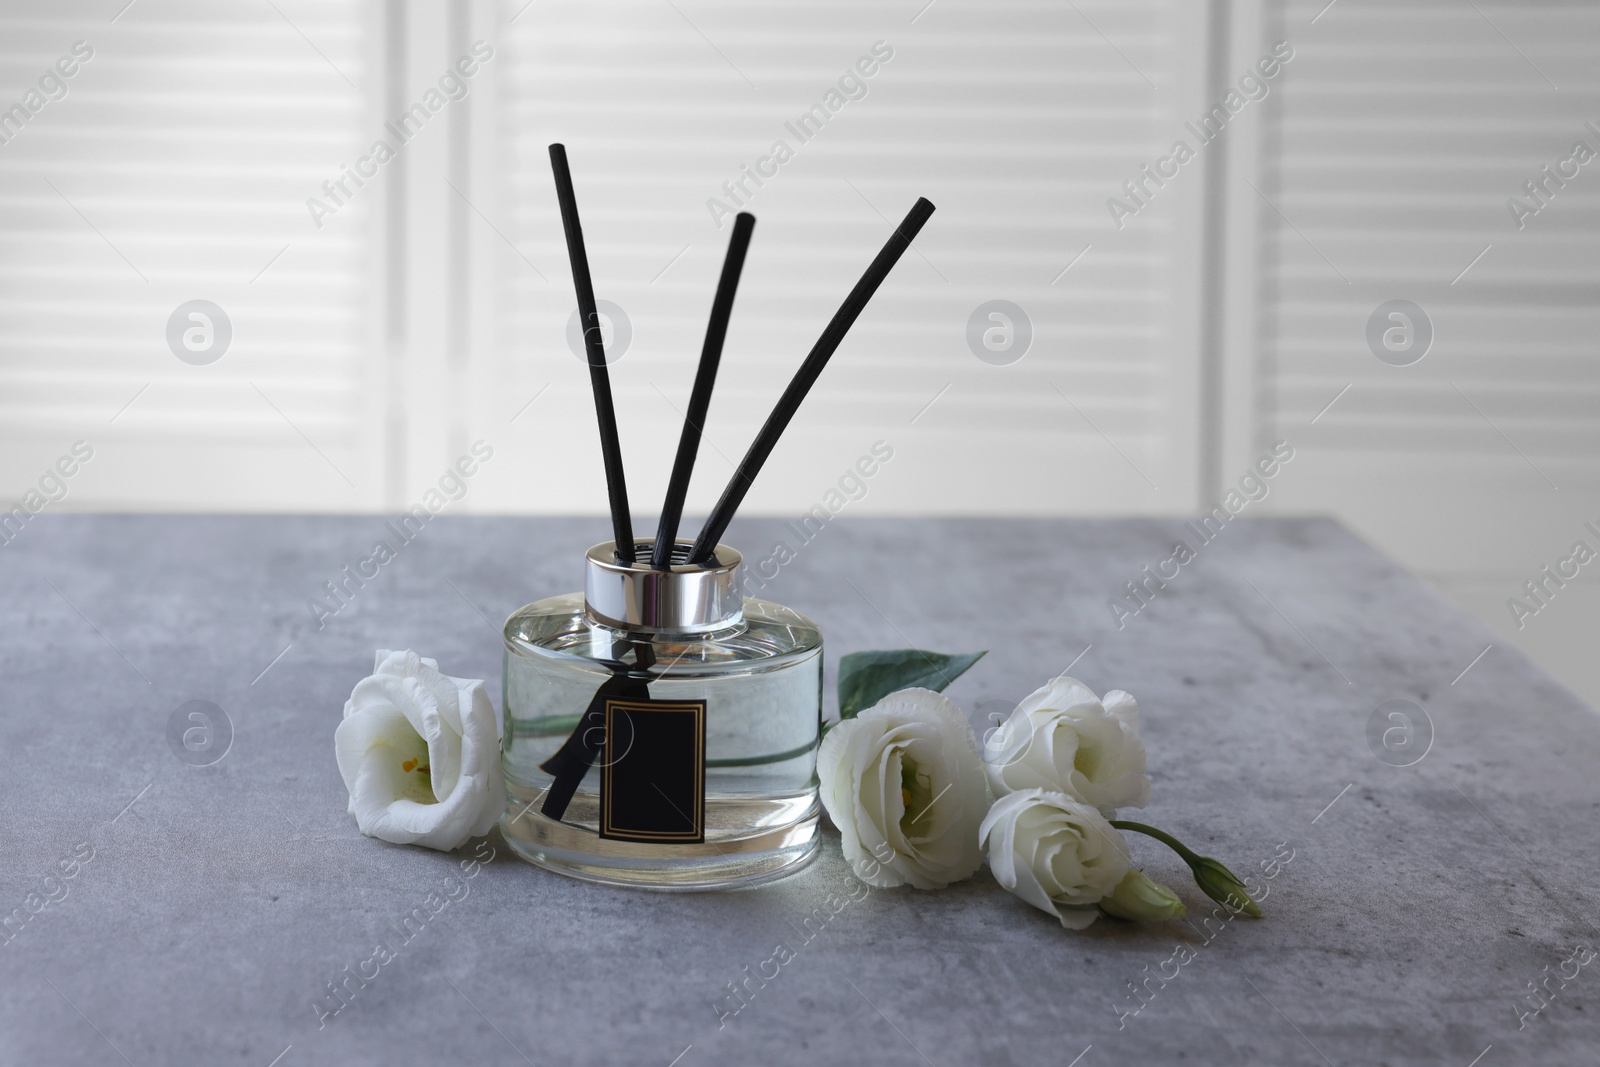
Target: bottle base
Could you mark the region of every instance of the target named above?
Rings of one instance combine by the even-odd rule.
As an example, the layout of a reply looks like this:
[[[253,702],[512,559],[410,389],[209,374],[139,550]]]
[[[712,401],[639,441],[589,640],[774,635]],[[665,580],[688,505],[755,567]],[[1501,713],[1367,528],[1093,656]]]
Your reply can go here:
[[[820,806],[813,791],[803,796],[760,801],[707,799],[706,841],[692,844],[645,844],[600,838],[588,816],[596,799],[581,793],[572,799],[565,821],[553,821],[514,796],[500,821],[501,834],[514,853],[530,863],[569,877],[611,886],[660,891],[705,891],[738,889],[765,884],[799,872],[814,859],[819,843]]]

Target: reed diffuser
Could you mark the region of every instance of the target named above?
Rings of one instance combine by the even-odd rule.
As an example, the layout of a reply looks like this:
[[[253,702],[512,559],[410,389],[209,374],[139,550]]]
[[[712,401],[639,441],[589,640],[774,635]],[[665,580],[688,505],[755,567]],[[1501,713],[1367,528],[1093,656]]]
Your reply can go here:
[[[821,721],[822,636],[815,623],[789,608],[740,594],[741,554],[719,541],[762,466],[850,327],[935,208],[920,198],[842,303],[776,404],[696,538],[679,539],[678,528],[755,219],[745,212],[738,215],[721,273],[655,539],[634,537],[605,355],[578,211],[564,147],[555,143],[550,154],[575,287],[604,460],[613,536],[586,553],[584,591],[542,599],[515,612],[505,623],[503,764],[509,803],[499,823],[505,840],[524,859],[561,873],[602,883],[668,890],[731,888],[776,879],[801,868],[816,852],[819,815],[816,763]]]

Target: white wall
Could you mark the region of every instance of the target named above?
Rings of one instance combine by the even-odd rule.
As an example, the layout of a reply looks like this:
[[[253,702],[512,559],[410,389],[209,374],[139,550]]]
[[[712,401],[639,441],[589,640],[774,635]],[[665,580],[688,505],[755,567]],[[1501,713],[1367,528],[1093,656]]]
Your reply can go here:
[[[0,279],[0,500],[14,500],[79,439],[95,456],[72,480],[63,506],[82,508],[370,508],[382,505],[380,352],[374,345],[375,280],[371,267],[382,244],[380,200],[366,197],[322,231],[309,226],[304,202],[368,132],[368,94],[351,87],[379,84],[374,10],[356,0],[294,7],[295,29],[268,6],[177,4],[139,2],[116,17],[121,5],[9,3],[0,9],[0,109],[37,103],[38,112],[0,124]],[[234,334],[222,358],[204,367],[180,361],[166,343],[168,320],[181,305],[200,298],[224,308]]]
[[[1264,4],[1261,38],[1291,39],[1297,52],[1280,94],[1270,97],[1253,145],[1241,146],[1229,178],[1238,270],[1228,350],[1246,355],[1232,383],[1249,436],[1240,435],[1229,461],[1235,468],[1267,439],[1292,439],[1301,453],[1274,502],[1279,510],[1329,510],[1479,615],[1498,633],[1497,647],[1522,646],[1598,704],[1600,677],[1591,649],[1600,625],[1599,565],[1577,566],[1578,580],[1545,584],[1542,602],[1525,596],[1524,583],[1573,554],[1576,541],[1600,550],[1600,482],[1600,300],[1600,163],[1568,165],[1563,187],[1551,182],[1537,215],[1513,214],[1508,199],[1539,207],[1522,186],[1572,156],[1576,141],[1600,153],[1600,87],[1593,58],[1600,39],[1600,9],[1591,4],[1464,4],[1443,0],[1384,3],[1322,2]],[[1422,307],[1434,335],[1427,354],[1404,366],[1377,359],[1367,341],[1367,321],[1380,306],[1402,298]],[[1534,611],[1513,613],[1513,596]]]

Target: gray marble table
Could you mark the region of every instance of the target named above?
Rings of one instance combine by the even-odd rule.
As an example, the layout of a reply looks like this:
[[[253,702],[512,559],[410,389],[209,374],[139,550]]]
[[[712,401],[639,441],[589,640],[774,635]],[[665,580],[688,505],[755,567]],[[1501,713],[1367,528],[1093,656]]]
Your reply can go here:
[[[381,518],[44,516],[0,549],[0,919],[0,1063],[179,1064],[856,1064],[1469,1064],[1592,1063],[1600,1056],[1600,964],[1563,964],[1600,944],[1596,921],[1600,726],[1590,708],[1401,569],[1328,520],[1236,520],[1134,615],[1116,616],[1106,604],[1188,535],[1178,521],[833,521],[781,571],[768,592],[821,622],[834,664],[844,650],[910,646],[991,653],[949,691],[979,722],[1066,667],[1097,689],[1124,687],[1140,698],[1155,790],[1144,817],[1265,881],[1265,920],[1202,924],[1205,902],[1174,858],[1139,841],[1135,853],[1153,875],[1181,887],[1195,921],[1136,926],[1106,921],[1074,934],[1000,890],[986,873],[949,890],[855,893],[831,830],[811,868],[771,887],[730,894],[648,895],[573,882],[514,860],[495,835],[451,856],[364,839],[348,815],[330,740],[346,695],[378,647],[415,648],[458,675],[500,678],[498,621],[524,601],[578,587],[582,549],[606,535],[603,519],[437,518],[320,630],[306,601],[385,536]],[[182,763],[167,739],[174,710],[197,699],[221,708],[233,733],[225,755],[207,767]],[[448,888],[446,904],[333,1016],[316,1008],[410,912]],[[730,1015],[730,990],[782,943],[797,955]],[[742,521],[728,540],[758,558],[785,532],[779,522]],[[1383,741],[1388,701],[1409,701],[1409,727]],[[488,859],[464,880],[461,862]]]

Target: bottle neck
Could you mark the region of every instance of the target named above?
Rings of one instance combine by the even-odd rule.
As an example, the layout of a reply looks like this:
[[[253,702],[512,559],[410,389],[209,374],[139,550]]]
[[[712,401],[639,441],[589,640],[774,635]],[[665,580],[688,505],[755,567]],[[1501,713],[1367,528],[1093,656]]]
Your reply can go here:
[[[692,541],[675,541],[672,565],[658,570],[648,565],[654,542],[636,542],[634,564],[617,561],[614,540],[595,545],[586,553],[585,580],[585,603],[588,614],[599,624],[627,631],[656,634],[701,635],[738,626],[744,605],[738,586],[738,570],[743,558],[735,549],[719,544],[707,565],[692,565],[686,562]]]

